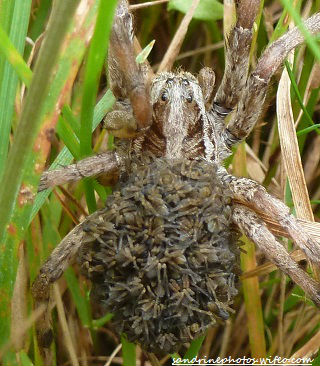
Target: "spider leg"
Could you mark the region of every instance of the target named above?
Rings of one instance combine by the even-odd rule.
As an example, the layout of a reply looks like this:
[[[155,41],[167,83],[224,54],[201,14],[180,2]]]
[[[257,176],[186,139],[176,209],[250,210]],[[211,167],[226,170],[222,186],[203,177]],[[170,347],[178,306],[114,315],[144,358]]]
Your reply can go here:
[[[281,270],[292,278],[292,280],[296,283],[307,293],[317,306],[320,306],[320,289],[319,285],[315,280],[308,276],[306,272],[300,268],[298,264],[291,258],[289,254],[280,242],[278,242],[271,232],[270,232],[265,224],[254,212],[243,206],[236,204],[233,209],[233,222],[243,231],[245,235],[253,241],[268,258],[271,261]]]
[[[224,139],[229,147],[238,142],[244,139],[248,136],[261,114],[261,107],[263,104],[266,96],[268,84],[272,76],[286,58],[288,53],[303,42],[304,38],[299,29],[295,27],[270,45],[259,59],[256,67],[250,75],[246,83],[235,111],[231,117],[226,129]],[[320,33],[320,12],[308,18],[304,23],[304,27],[312,34]]]
[[[76,226],[60,243],[54,250],[41,268],[35,280],[32,285],[32,295],[34,300],[35,308],[43,307],[43,312],[36,322],[36,331],[38,344],[41,355],[46,360],[45,364],[50,364],[51,354],[49,349],[52,339],[51,318],[49,309],[50,297],[50,289],[52,284],[59,279],[69,265],[73,260],[82,244],[85,234],[85,222]],[[99,215],[99,210],[91,215],[92,218]]]
[[[232,192],[235,198],[247,204],[255,210],[264,212],[275,219],[288,234],[299,248],[303,251],[312,262],[316,263],[320,263],[320,244],[311,238],[298,222],[294,216],[290,214],[289,209],[284,203],[267,193],[264,187],[252,180],[245,178],[237,178],[227,173],[224,168],[220,168],[219,172],[221,179]]]
[[[246,82],[248,73],[250,50],[252,41],[253,29],[253,25],[259,9],[260,4],[260,0],[236,0],[236,12],[237,20],[235,25],[231,31],[225,42],[226,54],[226,65],[222,81],[214,99],[213,110],[214,111],[221,114],[225,117],[235,106],[239,99]]]
[[[132,16],[129,11],[127,0],[119,0],[110,37],[110,41],[108,59],[108,74],[111,89],[117,100],[122,101],[130,102],[133,110],[127,111],[128,116],[124,116],[125,111],[123,109],[120,114],[109,113],[106,117],[105,122],[105,127],[109,130],[109,126],[113,133],[116,129],[117,124],[119,124],[119,130],[124,132],[123,137],[127,137],[125,123],[129,121],[128,132],[131,135],[133,126],[137,132],[145,130],[151,125],[152,117],[149,93],[146,83],[146,74],[143,69],[143,66],[138,65],[135,58],[134,46],[133,23]],[[118,118],[121,114],[125,118],[122,120]],[[122,138],[122,133],[117,134]],[[135,120],[135,126],[131,123]]]
[[[111,182],[113,182],[115,175],[116,177],[121,164],[120,159],[116,153],[112,151],[108,151],[94,156],[83,159],[76,163],[66,166],[61,169],[51,170],[45,171],[41,176],[38,191],[39,192],[51,187],[77,181],[85,177],[98,176],[102,174],[106,174]]]

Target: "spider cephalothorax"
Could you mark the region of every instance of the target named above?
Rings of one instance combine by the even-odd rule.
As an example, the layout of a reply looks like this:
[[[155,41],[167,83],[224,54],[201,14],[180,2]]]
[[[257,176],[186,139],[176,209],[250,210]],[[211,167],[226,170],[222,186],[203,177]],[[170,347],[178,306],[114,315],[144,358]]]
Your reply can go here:
[[[226,319],[234,296],[237,292],[235,285],[238,269],[237,231],[241,230],[259,247],[264,254],[304,290],[316,304],[320,305],[320,285],[300,267],[271,232],[262,218],[261,212],[273,217],[280,227],[313,262],[320,263],[320,246],[302,228],[283,203],[267,193],[264,187],[249,179],[233,177],[223,166],[223,161],[230,153],[231,146],[246,138],[259,118],[270,78],[291,50],[303,42],[303,37],[297,28],[292,29],[268,47],[258,61],[255,69],[248,73],[253,24],[260,5],[258,0],[236,0],[237,21],[226,41],[226,70],[221,84],[213,96],[215,78],[212,69],[203,68],[197,78],[186,71],[162,72],[154,76],[148,64],[140,65],[135,62],[132,20],[126,0],[119,0],[110,40],[108,60],[110,86],[117,100],[113,110],[105,117],[105,127],[117,137],[116,150],[93,157],[61,170],[45,173],[42,178],[41,189],[85,176],[104,173],[120,176],[118,186],[107,202],[106,208],[93,214],[71,231],[53,252],[42,268],[33,285],[33,294],[37,305],[48,306],[50,284],[59,278],[73,257],[77,257],[84,273],[93,283],[92,295],[94,300],[105,308],[116,312],[115,319],[118,330],[126,332],[131,340],[136,340],[147,350],[174,352],[182,345],[202,333],[218,319]],[[39,343],[43,349],[47,348],[51,338],[49,315],[45,313],[37,324]],[[320,32],[320,14],[316,14],[305,21],[305,27],[312,33]]]
[[[151,126],[144,134],[133,138],[129,149],[126,143],[125,154],[134,152],[139,156],[149,151],[157,157],[164,156],[169,159],[197,159],[204,158],[209,161],[219,164],[232,153],[224,140],[222,134],[223,130],[219,121],[215,121],[213,114],[206,110],[206,105],[212,97],[212,92],[214,85],[214,72],[209,68],[203,68],[197,78],[189,72],[181,71],[175,72],[163,72],[155,76],[150,86],[150,99],[153,113]],[[211,80],[211,85],[202,84],[202,79]],[[107,129],[111,122],[107,121],[106,125]]]

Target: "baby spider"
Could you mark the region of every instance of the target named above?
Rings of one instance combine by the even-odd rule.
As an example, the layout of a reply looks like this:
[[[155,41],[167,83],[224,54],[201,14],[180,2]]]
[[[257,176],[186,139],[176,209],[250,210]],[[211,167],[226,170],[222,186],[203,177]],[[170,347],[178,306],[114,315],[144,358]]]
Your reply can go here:
[[[228,319],[237,289],[239,273],[239,231],[248,236],[273,263],[292,278],[316,304],[320,305],[320,286],[291,257],[283,246],[268,229],[259,212],[263,211],[274,218],[282,229],[314,264],[320,262],[320,246],[301,227],[283,203],[266,192],[265,188],[253,180],[231,176],[224,167],[223,162],[231,153],[231,147],[247,137],[259,118],[266,95],[269,81],[290,51],[303,42],[303,37],[297,27],[292,29],[268,47],[259,59],[253,71],[248,74],[249,56],[255,18],[261,1],[236,0],[237,20],[226,41],[226,68],[220,87],[213,93],[215,77],[211,69],[203,68],[196,77],[185,71],[174,72],[164,71],[154,76],[146,64],[138,65],[135,60],[132,18],[126,0],[119,0],[111,35],[108,62],[110,86],[117,100],[113,109],[105,118],[105,128],[117,138],[115,151],[102,154],[61,170],[44,173],[40,189],[75,179],[86,174],[88,163],[95,165],[89,173],[101,172],[119,175],[119,181],[105,208],[90,215],[64,238],[42,267],[32,289],[36,305],[48,305],[50,285],[58,279],[72,260],[76,258],[84,275],[92,281],[91,297],[105,310],[116,313],[113,320],[118,333],[126,333],[129,340],[139,343],[145,350],[158,353],[177,351],[182,344],[188,343],[216,323]],[[38,342],[43,351],[49,346],[52,338],[49,317],[46,312],[37,323]],[[310,33],[320,32],[320,15],[318,12],[303,23]]]

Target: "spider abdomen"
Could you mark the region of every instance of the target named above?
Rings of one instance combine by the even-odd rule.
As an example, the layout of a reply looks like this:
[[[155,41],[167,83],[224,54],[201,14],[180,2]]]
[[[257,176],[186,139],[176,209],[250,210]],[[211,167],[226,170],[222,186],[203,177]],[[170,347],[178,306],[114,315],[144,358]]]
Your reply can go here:
[[[216,166],[203,161],[189,161],[157,159],[152,163],[134,163],[131,178],[109,197],[106,207],[85,224],[86,242],[79,254],[79,260],[84,273],[93,283],[92,298],[107,310],[115,313],[114,322],[119,332],[124,332],[130,341],[137,341],[144,349],[155,352],[174,352],[182,345],[199,336],[219,319],[225,320],[229,317],[230,305],[237,293],[236,284],[239,271],[239,253],[236,233],[231,227],[231,199],[229,193],[223,189],[216,174]]]

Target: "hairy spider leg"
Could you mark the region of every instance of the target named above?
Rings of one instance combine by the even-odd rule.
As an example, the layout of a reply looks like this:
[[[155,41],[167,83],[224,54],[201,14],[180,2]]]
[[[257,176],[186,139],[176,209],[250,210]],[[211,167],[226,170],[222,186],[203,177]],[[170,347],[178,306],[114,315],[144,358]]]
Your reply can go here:
[[[262,211],[274,218],[293,240],[298,247],[306,254],[308,258],[315,263],[320,263],[320,245],[314,240],[303,230],[301,230],[301,226],[293,215],[291,215],[289,209],[285,204],[268,193],[265,188],[253,180],[246,178],[238,178],[227,173],[224,168],[219,168],[219,172],[221,179],[233,193],[235,198],[246,203],[256,211]]]
[[[284,61],[290,51],[301,44],[305,40],[299,29],[295,27],[270,45],[265,51],[258,61],[256,68],[250,74],[235,110],[231,117],[226,129],[224,138],[229,147],[247,137],[261,115],[261,107],[265,100],[269,83],[272,76]],[[304,27],[312,34],[320,32],[320,13],[316,13],[304,22]]]
[[[225,115],[231,112],[238,102],[241,96],[242,91],[246,83],[249,65],[249,61],[253,32],[253,25],[260,6],[260,0],[238,0],[236,3],[236,15],[237,21],[225,41],[225,69],[222,81],[214,98],[213,111],[219,113],[223,112]]]
[[[35,308],[43,307],[43,312],[37,320],[36,323],[36,330],[39,349],[46,365],[52,364],[52,354],[49,348],[52,341],[51,316],[49,307],[50,299],[50,291],[51,285],[59,279],[66,269],[73,261],[79,249],[83,243],[83,239],[85,236],[85,222],[76,226],[60,243],[54,250],[41,268],[32,286],[32,294],[35,304]],[[99,216],[99,211],[98,211],[89,216],[93,218]]]
[[[118,102],[115,106],[114,110],[107,115],[105,121],[105,127],[117,137],[134,137],[137,133],[145,130],[150,127],[152,120],[152,116],[149,93],[146,77],[143,67],[137,64],[134,49],[133,19],[129,11],[127,0],[119,0],[110,37],[110,42],[108,58],[108,73],[111,89]]]
[[[320,304],[320,289],[319,284],[306,273],[291,257],[281,243],[277,241],[273,234],[269,231],[265,223],[251,210],[241,205],[235,204],[233,211],[233,221],[241,230],[244,234],[254,242],[270,261],[274,263],[278,268],[291,277],[293,281],[297,283],[310,297],[318,307]]]

